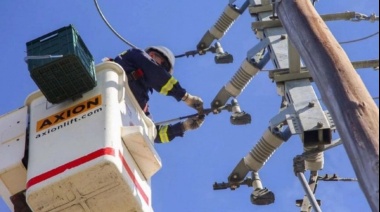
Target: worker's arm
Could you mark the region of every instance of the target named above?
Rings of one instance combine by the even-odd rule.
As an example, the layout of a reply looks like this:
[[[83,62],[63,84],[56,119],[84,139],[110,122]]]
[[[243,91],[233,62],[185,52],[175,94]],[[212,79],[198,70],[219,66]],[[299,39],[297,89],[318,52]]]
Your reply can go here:
[[[171,141],[176,137],[183,137],[184,133],[185,132],[183,127],[182,122],[180,122],[173,125],[156,125],[157,133],[157,135],[154,142],[157,143],[167,143]]]
[[[155,139],[155,143],[167,143],[171,141],[176,137],[183,137],[185,131],[198,129],[203,123],[204,121],[205,115],[200,115],[202,116],[197,116],[186,119],[184,122],[180,122],[173,125],[156,125],[157,133],[157,135]]]

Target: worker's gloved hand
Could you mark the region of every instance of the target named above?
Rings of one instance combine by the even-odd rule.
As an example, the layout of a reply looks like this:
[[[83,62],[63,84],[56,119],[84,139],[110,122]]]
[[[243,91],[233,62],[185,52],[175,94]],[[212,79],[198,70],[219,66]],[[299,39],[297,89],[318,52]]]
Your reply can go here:
[[[203,115],[203,101],[200,97],[194,96],[188,93],[186,93],[184,97],[182,99],[188,106],[197,110],[198,112],[198,114]]]
[[[205,115],[197,115],[197,116],[189,118],[181,124],[183,124],[183,127],[184,131],[193,130],[197,129],[198,128],[203,124],[205,117]]]

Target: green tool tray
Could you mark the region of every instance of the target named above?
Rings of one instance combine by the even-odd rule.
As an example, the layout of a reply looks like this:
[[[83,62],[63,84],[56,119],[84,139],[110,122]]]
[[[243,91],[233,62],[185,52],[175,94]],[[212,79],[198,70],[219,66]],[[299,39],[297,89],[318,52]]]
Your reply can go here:
[[[72,25],[70,25],[49,33],[26,43],[27,49],[27,61],[30,74],[32,78],[49,102],[56,104],[64,101],[68,99],[76,99],[82,96],[82,94],[92,89],[96,86],[96,78],[94,60],[90,52],[85,45],[78,33]]]

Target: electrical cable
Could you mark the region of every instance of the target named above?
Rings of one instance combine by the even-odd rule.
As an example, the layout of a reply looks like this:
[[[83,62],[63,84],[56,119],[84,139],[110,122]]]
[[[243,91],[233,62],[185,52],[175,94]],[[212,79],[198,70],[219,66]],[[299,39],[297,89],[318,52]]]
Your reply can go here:
[[[380,33],[378,32],[376,32],[368,36],[358,39],[348,41],[340,42],[338,43],[341,44],[345,44],[361,41],[367,39],[376,35]]]
[[[131,47],[136,49],[137,47],[133,45],[133,44],[126,40],[120,35],[116,32],[106,19],[103,14],[102,11],[101,11],[99,6],[97,0],[94,0],[94,2],[99,13],[103,20],[106,24],[111,30],[114,34],[124,42]]]

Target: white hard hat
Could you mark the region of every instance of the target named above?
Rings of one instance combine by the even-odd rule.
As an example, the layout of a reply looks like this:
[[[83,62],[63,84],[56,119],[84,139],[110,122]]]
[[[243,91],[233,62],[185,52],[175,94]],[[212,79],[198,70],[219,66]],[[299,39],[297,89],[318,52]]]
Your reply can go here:
[[[154,50],[160,53],[166,58],[169,63],[170,67],[169,73],[172,74],[173,74],[173,70],[175,62],[175,57],[171,50],[163,46],[151,46],[147,48],[146,49],[147,53],[150,50]]]

